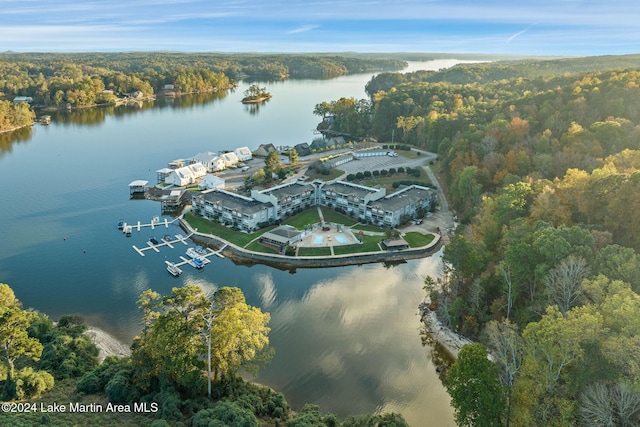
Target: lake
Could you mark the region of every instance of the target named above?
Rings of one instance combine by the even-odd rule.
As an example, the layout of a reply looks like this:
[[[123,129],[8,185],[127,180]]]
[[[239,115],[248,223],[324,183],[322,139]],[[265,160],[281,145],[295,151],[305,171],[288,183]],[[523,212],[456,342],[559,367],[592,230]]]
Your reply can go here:
[[[177,228],[135,231],[129,239],[116,229],[117,219],[148,222],[161,211],[157,202],[129,199],[128,183],[139,178],[156,183],[156,172],[170,161],[205,151],[216,151],[246,146],[252,149],[265,142],[283,146],[312,141],[319,117],[312,115],[314,104],[346,97],[365,98],[364,86],[371,74],[346,76],[330,80],[290,80],[282,82],[260,82],[274,97],[258,107],[239,103],[248,84],[241,82],[238,88],[225,94],[207,94],[160,100],[142,105],[98,108],[52,114],[52,124],[0,135],[0,163],[2,244],[0,248],[0,282],[9,284],[23,304],[56,318],[64,314],[80,314],[88,322],[129,343],[140,330],[136,300],[142,291],[151,288],[165,295],[174,287],[193,282],[211,291],[221,286],[239,286],[249,303],[271,313],[271,341],[276,353],[271,363],[261,371],[255,380],[284,393],[296,410],[307,402],[320,404],[322,411],[345,415],[388,410],[402,413],[411,425],[455,425],[448,396],[434,368],[434,347],[422,345],[417,307],[424,295],[422,288],[425,275],[438,275],[439,257],[435,256],[390,267],[380,264],[321,269],[298,269],[294,274],[265,266],[241,266],[217,257],[201,272],[185,266],[181,278],[172,278],[166,271],[164,260],[178,261],[186,246],[138,255],[131,246],[143,247],[149,238],[182,232]],[[452,65],[451,60],[411,66],[437,69]]]

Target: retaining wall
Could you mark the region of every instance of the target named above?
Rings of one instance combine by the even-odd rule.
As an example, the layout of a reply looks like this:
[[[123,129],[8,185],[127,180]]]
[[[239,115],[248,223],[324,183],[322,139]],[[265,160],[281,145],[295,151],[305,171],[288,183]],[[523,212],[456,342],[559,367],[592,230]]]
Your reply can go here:
[[[438,251],[441,246],[441,235],[436,235],[434,240],[424,247],[393,251],[387,251],[340,255],[322,256],[299,256],[295,257],[275,254],[268,254],[246,250],[213,235],[200,233],[191,228],[189,224],[181,217],[179,221],[182,228],[188,233],[193,233],[191,238],[200,244],[220,247],[226,244],[227,246],[221,254],[241,264],[266,264],[282,269],[289,269],[298,267],[315,268],[365,264],[370,263],[402,261],[426,257]]]

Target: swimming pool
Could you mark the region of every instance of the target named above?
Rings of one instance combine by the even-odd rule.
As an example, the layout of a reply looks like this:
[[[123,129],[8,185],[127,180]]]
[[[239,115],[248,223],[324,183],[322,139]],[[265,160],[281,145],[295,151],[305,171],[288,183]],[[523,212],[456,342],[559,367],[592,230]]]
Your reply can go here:
[[[336,234],[335,237],[336,241],[340,243],[341,244],[347,244],[348,242],[347,238],[344,236],[340,234]]]
[[[323,241],[324,237],[321,235],[315,235],[313,239],[313,244],[314,244],[318,245],[323,243]]]

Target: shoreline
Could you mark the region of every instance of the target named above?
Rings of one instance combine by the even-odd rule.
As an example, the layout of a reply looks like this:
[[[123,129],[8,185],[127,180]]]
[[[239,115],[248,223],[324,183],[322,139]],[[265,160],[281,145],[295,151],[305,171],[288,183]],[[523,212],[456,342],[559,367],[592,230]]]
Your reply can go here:
[[[102,329],[92,326],[88,326],[87,330],[83,334],[88,336],[94,344],[98,347],[99,351],[98,360],[101,364],[107,356],[127,357],[131,355],[131,351],[130,347]]]
[[[284,270],[294,270],[298,268],[318,268],[333,267],[383,262],[398,262],[430,256],[439,250],[442,244],[442,236],[434,233],[435,237],[432,242],[423,247],[392,251],[364,252],[349,254],[322,256],[298,256],[294,257],[283,255],[254,252],[240,247],[217,236],[198,232],[181,216],[179,222],[181,228],[192,235],[191,239],[198,244],[212,245],[218,248],[224,247],[222,254],[233,262],[250,265],[261,264]]]
[[[418,306],[422,323],[426,326],[427,330],[432,336],[434,340],[438,343],[456,360],[463,345],[471,344],[474,342],[456,333],[449,328],[444,326],[437,316],[435,312],[429,308],[430,302],[429,296],[426,296],[422,303]]]

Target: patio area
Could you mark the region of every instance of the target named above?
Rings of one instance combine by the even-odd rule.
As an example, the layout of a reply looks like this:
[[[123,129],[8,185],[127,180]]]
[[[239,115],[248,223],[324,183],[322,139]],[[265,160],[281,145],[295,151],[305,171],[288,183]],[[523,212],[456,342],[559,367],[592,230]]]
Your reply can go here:
[[[361,243],[360,242],[350,229],[339,224],[328,225],[329,230],[323,230],[323,228],[318,225],[307,235],[301,241],[297,242],[297,246],[302,247],[323,247],[349,245]],[[328,227],[326,223],[324,228]]]

